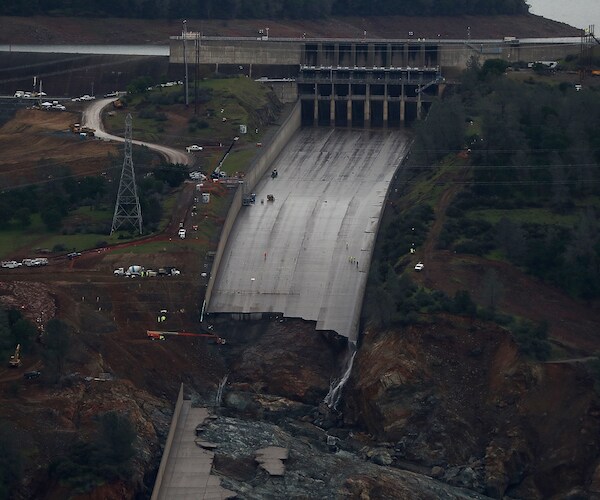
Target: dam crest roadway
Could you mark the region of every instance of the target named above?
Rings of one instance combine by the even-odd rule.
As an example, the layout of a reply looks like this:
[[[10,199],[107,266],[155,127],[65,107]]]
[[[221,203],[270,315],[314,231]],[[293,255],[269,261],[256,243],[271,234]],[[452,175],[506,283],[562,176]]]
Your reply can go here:
[[[360,313],[374,244],[389,185],[408,148],[408,136],[403,130],[373,130],[306,128],[298,130],[271,167],[279,172],[277,177],[272,178],[269,171],[256,186],[256,202],[240,211],[226,246],[208,309],[208,313],[280,313],[287,317],[315,321],[318,330],[331,330],[353,341],[357,340]],[[267,195],[272,195],[275,201],[268,201]]]

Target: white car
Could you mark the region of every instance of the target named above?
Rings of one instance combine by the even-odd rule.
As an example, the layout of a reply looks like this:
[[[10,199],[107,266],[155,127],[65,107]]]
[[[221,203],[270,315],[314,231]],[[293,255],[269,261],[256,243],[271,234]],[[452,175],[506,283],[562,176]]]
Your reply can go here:
[[[414,269],[419,272],[423,270],[424,266],[424,264],[420,262],[419,262],[415,265]]]
[[[185,148],[188,153],[195,151],[202,151],[203,149],[201,146],[197,145],[192,145]]]
[[[180,228],[178,234],[179,238],[184,239],[185,239],[186,235],[186,229],[182,228]]]
[[[13,260],[14,261],[5,261],[1,263],[1,267],[6,268],[12,269],[17,268],[22,266],[22,264],[21,262],[17,262]]]

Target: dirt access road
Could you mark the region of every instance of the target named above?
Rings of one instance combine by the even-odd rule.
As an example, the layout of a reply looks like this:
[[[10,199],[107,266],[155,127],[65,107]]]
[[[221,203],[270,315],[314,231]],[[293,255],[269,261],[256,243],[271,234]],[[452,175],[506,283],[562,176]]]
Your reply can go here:
[[[112,102],[115,98],[99,99],[91,103],[88,107],[84,109],[82,117],[82,125],[92,128],[96,130],[95,136],[100,139],[111,140],[121,142],[125,142],[124,138],[107,133],[104,129],[101,117],[102,110]],[[169,163],[177,164],[189,165],[193,161],[187,153],[165,146],[135,140],[131,140],[133,144],[146,147],[161,154]]]

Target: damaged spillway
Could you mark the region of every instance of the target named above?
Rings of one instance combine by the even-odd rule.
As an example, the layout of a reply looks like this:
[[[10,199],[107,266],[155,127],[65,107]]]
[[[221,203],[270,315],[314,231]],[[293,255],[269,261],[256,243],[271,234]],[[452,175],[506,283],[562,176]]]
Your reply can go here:
[[[359,318],[373,247],[389,185],[407,149],[408,139],[404,131],[316,129],[302,129],[293,136],[272,166],[279,172],[277,176],[266,175],[256,186],[256,203],[241,209],[224,251],[209,306],[210,313],[282,313],[286,317],[315,321],[318,330],[331,330],[355,342],[357,338]]]

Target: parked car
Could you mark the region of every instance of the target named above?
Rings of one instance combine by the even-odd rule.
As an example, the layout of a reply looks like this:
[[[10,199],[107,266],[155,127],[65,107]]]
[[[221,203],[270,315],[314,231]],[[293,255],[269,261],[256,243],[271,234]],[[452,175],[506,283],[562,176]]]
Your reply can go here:
[[[423,270],[424,266],[424,264],[420,262],[418,262],[415,266],[414,270],[419,272]]]
[[[200,146],[195,144],[187,147],[186,146],[186,150],[188,153],[196,151],[201,151],[204,149]]]
[[[66,255],[69,260],[72,260],[82,255],[81,254],[80,252],[72,252]]]
[[[17,268],[22,266],[22,264],[23,263],[12,260],[14,261],[4,261],[1,263],[1,267],[6,268],[12,269]]]

